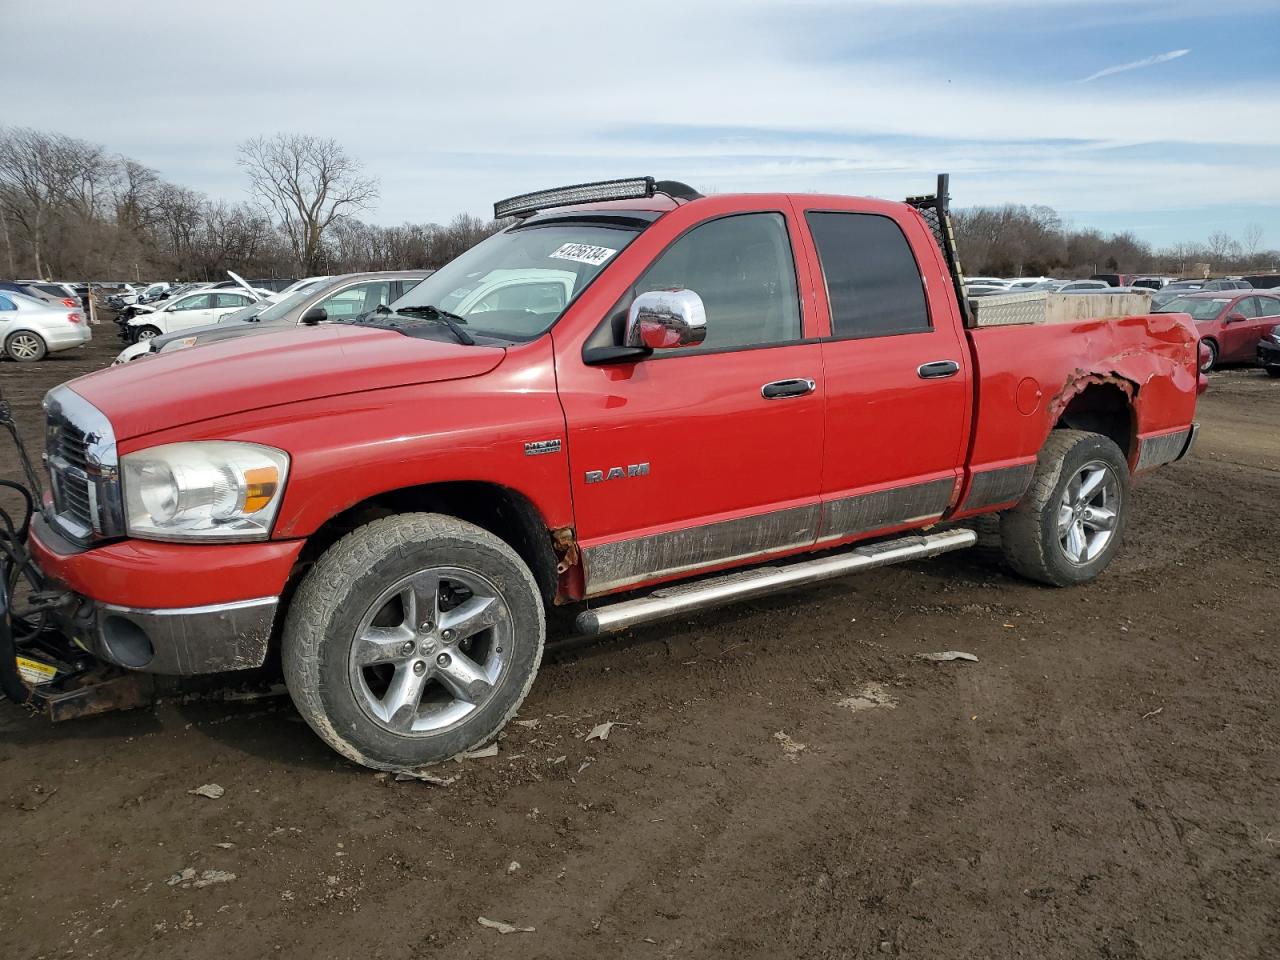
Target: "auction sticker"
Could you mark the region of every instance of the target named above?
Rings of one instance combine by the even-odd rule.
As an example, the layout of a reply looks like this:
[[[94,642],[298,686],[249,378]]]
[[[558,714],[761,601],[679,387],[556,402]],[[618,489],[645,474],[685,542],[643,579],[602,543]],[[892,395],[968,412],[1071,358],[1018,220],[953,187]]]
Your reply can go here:
[[[595,266],[600,266],[616,253],[615,249],[600,246],[577,243],[565,243],[549,255],[549,258],[573,261]]]
[[[46,683],[54,679],[57,673],[57,667],[18,655],[16,662],[20,675],[24,682],[35,685]]]

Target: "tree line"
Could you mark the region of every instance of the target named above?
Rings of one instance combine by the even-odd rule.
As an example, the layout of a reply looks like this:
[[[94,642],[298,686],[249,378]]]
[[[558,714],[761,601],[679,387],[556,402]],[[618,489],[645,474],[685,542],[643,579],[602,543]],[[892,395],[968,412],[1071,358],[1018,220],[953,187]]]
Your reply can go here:
[[[1206,268],[1213,275],[1261,273],[1280,270],[1280,250],[1263,248],[1264,228],[1256,223],[1248,225],[1239,239],[1221,231],[1211,233],[1205,242],[1185,242],[1158,249],[1126,232],[1108,234],[1095,229],[1070,227],[1048,206],[1005,205],[954,210],[953,224],[960,260],[968,275],[1077,277],[1098,273],[1146,273],[1175,276],[1200,276]]]
[[[244,141],[237,152],[253,200],[235,204],[165,180],[157,170],[91,142],[54,132],[14,127],[0,129],[0,267],[9,278],[94,279],[219,278],[229,269],[255,276],[297,276],[402,268],[435,268],[499,229],[503,224],[461,213],[447,224],[425,223],[383,227],[358,218],[378,199],[379,185],[335,140],[286,133]],[[1216,274],[1272,271],[1280,267],[1280,251],[1263,248],[1264,228],[1251,224],[1239,238],[1217,231],[1205,241],[1156,249],[1127,232],[1110,234],[1066,225],[1052,207],[1009,205],[958,209],[953,216],[961,261],[970,275],[1075,276],[1101,272],[1144,272],[1185,276],[1207,269]]]
[[[461,213],[447,224],[426,223],[384,227],[362,222],[357,216],[378,198],[378,182],[334,140],[286,133],[242,142],[237,159],[246,175],[253,201],[232,203],[165,180],[159,172],[131,158],[111,153],[103,146],[62,134],[26,128],[0,128],[0,269],[9,278],[76,280],[177,278],[205,280],[223,277],[227,268],[252,276],[300,276],[386,269],[439,267],[503,225]]]

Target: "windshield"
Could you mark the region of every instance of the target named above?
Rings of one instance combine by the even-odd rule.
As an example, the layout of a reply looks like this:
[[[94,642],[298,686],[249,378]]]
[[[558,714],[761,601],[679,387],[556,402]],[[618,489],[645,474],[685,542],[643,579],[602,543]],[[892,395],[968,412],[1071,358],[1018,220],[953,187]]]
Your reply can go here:
[[[1162,305],[1157,312],[1182,313],[1190,314],[1194,320],[1210,320],[1215,318],[1230,300],[1224,298],[1206,299],[1195,299],[1188,297],[1178,297]]]
[[[517,341],[532,339],[551,327],[570,304],[603,269],[640,232],[635,227],[559,221],[555,223],[512,228],[488,238],[433,273],[392,305],[392,310],[431,305],[456,316],[470,334]]]

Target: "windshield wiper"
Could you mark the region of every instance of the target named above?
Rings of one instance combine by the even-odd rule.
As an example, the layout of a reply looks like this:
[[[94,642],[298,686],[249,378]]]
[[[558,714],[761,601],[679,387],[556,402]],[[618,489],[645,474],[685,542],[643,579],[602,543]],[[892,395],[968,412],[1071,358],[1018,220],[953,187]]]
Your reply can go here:
[[[394,310],[386,305],[380,305],[375,312],[384,313],[401,313],[412,316],[417,315],[440,322],[446,325],[461,344],[471,346],[477,342],[459,325],[468,322],[462,317],[444,310],[432,305],[415,305],[398,308]]]

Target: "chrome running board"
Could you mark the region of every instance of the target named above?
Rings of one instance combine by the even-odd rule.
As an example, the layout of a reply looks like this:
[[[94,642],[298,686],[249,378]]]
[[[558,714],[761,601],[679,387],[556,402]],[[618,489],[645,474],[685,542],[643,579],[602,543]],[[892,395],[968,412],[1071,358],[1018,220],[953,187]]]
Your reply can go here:
[[[806,585],[856,572],[936,555],[971,546],[977,539],[973,530],[954,529],[928,535],[912,536],[856,547],[849,551],[786,565],[758,567],[691,583],[661,588],[645,597],[623,601],[582,612],[574,622],[579,633],[591,636],[620,632],[637,625],[713,606],[760,596],[788,588]]]

